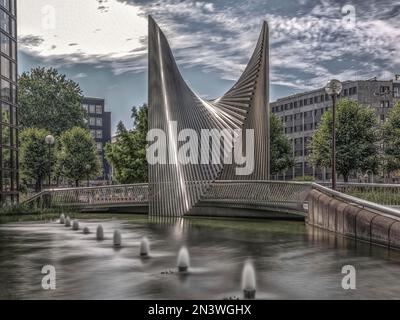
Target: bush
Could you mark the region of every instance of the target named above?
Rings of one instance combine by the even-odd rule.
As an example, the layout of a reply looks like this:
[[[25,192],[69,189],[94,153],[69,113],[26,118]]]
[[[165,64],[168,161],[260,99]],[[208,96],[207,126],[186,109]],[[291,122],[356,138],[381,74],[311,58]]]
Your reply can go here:
[[[295,178],[294,182],[295,181],[300,182],[315,182],[315,178],[311,176],[304,176],[300,177]]]

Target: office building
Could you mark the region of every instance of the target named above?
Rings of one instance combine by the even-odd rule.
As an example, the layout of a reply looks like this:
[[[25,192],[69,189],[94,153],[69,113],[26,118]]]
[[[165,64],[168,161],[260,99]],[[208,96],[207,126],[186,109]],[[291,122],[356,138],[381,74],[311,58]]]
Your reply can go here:
[[[307,176],[312,176],[317,180],[326,180],[331,179],[330,170],[325,168],[314,168],[309,162],[308,157],[310,153],[309,146],[313,135],[324,113],[332,107],[332,98],[326,94],[324,87],[320,89],[293,95],[279,99],[275,102],[271,103],[271,108],[272,112],[279,116],[284,126],[285,134],[290,140],[293,146],[293,154],[295,158],[295,166],[278,176],[273,178],[280,179],[291,180],[298,177]],[[338,101],[345,98],[356,101],[363,105],[375,108],[378,119],[382,122],[386,120],[390,111],[396,102],[400,101],[400,76],[396,76],[395,80],[385,81],[376,80],[376,78],[363,81],[347,81],[343,83],[343,88],[342,92],[338,98]]]
[[[0,65],[0,80],[1,92],[0,97],[1,101],[0,126],[0,204],[6,204],[15,203],[19,201],[18,191],[19,187],[18,144],[18,130],[17,105],[17,53],[16,12],[16,0],[0,0],[0,34],[1,38]]]
[[[108,163],[105,158],[104,148],[106,144],[111,141],[111,112],[105,112],[105,100],[98,98],[93,98],[85,97],[83,100],[83,105],[84,109],[88,112],[89,128],[92,136],[96,141],[97,149],[102,167],[102,175],[98,177],[98,180],[109,181],[110,179],[110,167]]]

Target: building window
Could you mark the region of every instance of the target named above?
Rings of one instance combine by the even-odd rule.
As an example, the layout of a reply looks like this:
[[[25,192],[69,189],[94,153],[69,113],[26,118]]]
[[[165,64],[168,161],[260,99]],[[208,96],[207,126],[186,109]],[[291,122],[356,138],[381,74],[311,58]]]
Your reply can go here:
[[[353,87],[349,89],[349,95],[356,95],[357,93],[357,87]]]
[[[394,96],[395,98],[399,98],[400,96],[400,88],[399,87],[395,87],[393,88],[394,92]]]
[[[295,152],[295,156],[299,157],[303,156],[303,150],[296,150]]]
[[[2,103],[1,109],[2,115],[2,123],[9,124],[11,123],[11,106],[5,103]]]
[[[9,33],[10,31],[10,18],[9,16],[4,10],[0,9],[0,28],[6,32]]]
[[[2,56],[1,59],[1,75],[7,78],[10,78],[10,61],[6,58]]]
[[[380,89],[380,93],[386,94],[390,92],[390,87],[388,86],[381,86]]]
[[[9,82],[2,79],[1,82],[1,98],[4,100],[8,101],[12,101],[11,92],[11,84]]]
[[[102,142],[98,142],[96,143],[97,149],[98,152],[102,152],[103,150],[103,146]]]
[[[102,114],[103,112],[103,107],[100,105],[96,105],[96,114]]]
[[[7,9],[8,10],[10,9],[9,2],[9,0],[1,0],[0,3],[0,5]]]
[[[103,131],[101,130],[96,130],[96,139],[102,139],[103,137]]]
[[[304,106],[303,105],[303,100],[300,100],[299,103],[300,103],[300,107]]]
[[[103,122],[102,123],[102,118],[96,118],[96,126],[102,126]]]
[[[10,56],[11,40],[8,36],[2,33],[1,34],[1,52],[7,55],[8,56]]]
[[[305,124],[304,129],[306,131],[312,130],[313,128],[313,123],[308,123],[310,124]]]
[[[96,118],[90,117],[89,122],[90,126],[95,126],[96,124]]]
[[[89,113],[94,114],[96,113],[95,105],[89,105]]]

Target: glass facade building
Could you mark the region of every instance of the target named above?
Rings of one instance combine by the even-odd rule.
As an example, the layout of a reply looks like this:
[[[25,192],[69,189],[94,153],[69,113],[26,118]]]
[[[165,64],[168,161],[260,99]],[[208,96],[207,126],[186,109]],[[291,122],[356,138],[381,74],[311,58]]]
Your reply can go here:
[[[111,112],[105,112],[105,100],[100,98],[95,98],[85,97],[82,102],[83,108],[87,111],[89,118],[89,128],[92,136],[96,142],[97,149],[102,167],[101,170],[102,174],[98,178],[97,180],[108,181],[110,180],[110,167],[108,163],[105,158],[104,148],[107,142],[111,142]]]
[[[18,191],[19,187],[18,182],[19,178],[18,171],[18,136],[17,99],[17,41],[16,18],[16,0],[0,0],[0,34],[1,38],[0,65],[0,100],[1,105],[0,120],[0,203],[10,203],[18,201]]]

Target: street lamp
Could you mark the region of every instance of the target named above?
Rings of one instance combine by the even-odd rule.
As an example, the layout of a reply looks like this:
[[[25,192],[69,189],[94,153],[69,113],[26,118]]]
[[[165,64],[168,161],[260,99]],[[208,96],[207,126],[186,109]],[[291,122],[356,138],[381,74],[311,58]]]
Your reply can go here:
[[[90,187],[89,177],[89,173],[91,169],[91,165],[89,164],[88,163],[85,167],[87,175],[87,187]]]
[[[50,135],[49,135],[45,137],[45,143],[48,145],[49,149],[48,158],[49,164],[48,162],[49,168],[49,172],[48,181],[49,189],[51,186],[51,146],[54,145],[55,141],[55,140],[54,136]]]
[[[332,116],[333,120],[332,127],[332,189],[336,191],[336,98],[341,92],[343,87],[342,86],[341,82],[338,80],[334,79],[329,81],[325,88],[326,93],[332,97],[333,106],[332,109]]]

